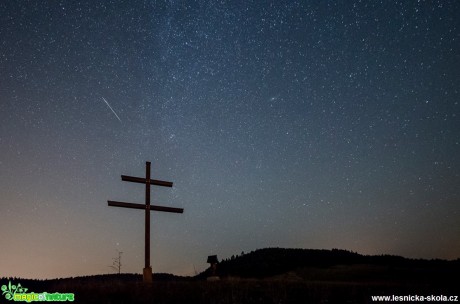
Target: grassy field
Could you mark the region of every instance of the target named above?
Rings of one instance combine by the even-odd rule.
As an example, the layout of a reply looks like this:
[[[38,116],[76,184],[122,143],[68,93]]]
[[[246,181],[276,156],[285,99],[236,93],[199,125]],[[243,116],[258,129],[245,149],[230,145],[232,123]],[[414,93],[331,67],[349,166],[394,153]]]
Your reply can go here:
[[[450,280],[433,280],[428,277],[409,278],[404,276],[397,280],[382,276],[371,276],[370,273],[383,273],[382,269],[370,269],[365,266],[360,266],[356,269],[338,267],[334,269],[326,269],[322,271],[305,269],[271,278],[259,279],[245,279],[228,277],[215,282],[192,280],[178,280],[156,281],[150,285],[146,285],[138,280],[127,280],[119,279],[115,276],[106,280],[89,280],[69,279],[54,281],[39,281],[28,287],[35,292],[46,292],[75,293],[75,303],[204,303],[208,304],[249,303],[371,303],[371,295],[460,295],[458,284]]]
[[[109,283],[93,285],[57,286],[53,291],[66,292],[74,292],[76,302],[83,303],[200,303],[215,304],[238,303],[365,303],[371,303],[371,295],[442,295],[454,295],[453,290],[447,286],[432,286],[422,285],[386,283],[343,282],[319,281],[315,282],[299,281],[267,280],[253,280],[249,279],[235,280],[230,279],[217,282],[206,282],[202,281],[188,282],[181,281],[163,282],[156,282],[149,287],[141,283]]]

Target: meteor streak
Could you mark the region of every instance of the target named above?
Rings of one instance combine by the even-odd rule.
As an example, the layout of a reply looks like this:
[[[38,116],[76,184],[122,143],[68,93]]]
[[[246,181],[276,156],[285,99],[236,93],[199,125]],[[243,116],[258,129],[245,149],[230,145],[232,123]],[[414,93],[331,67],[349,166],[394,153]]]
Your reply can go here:
[[[118,115],[116,113],[104,97],[102,97],[103,100],[109,108],[120,122],[122,122]]]

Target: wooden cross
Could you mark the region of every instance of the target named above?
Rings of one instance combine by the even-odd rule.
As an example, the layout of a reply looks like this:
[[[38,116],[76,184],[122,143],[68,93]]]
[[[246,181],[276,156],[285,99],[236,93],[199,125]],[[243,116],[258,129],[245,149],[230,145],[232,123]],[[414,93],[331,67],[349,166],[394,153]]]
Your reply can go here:
[[[172,187],[173,183],[165,181],[150,179],[150,173],[151,163],[146,161],[146,177],[144,178],[121,175],[122,181],[126,181],[145,184],[145,204],[138,204],[122,202],[112,201],[108,201],[109,206],[129,208],[137,209],[141,209],[145,210],[145,266],[143,273],[144,282],[152,282],[152,269],[150,263],[150,210],[177,213],[183,213],[184,209],[180,208],[176,208],[160,206],[150,205],[150,185],[154,185],[168,187]]]

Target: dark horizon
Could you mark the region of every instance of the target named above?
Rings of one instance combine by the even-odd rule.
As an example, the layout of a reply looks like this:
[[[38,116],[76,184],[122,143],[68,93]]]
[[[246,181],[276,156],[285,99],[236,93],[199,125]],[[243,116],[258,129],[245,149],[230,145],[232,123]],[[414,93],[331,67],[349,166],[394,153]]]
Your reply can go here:
[[[368,265],[376,265],[391,266],[395,264],[401,267],[430,266],[432,267],[437,265],[439,268],[439,263],[447,263],[451,264],[460,262],[460,257],[450,260],[434,258],[432,259],[415,259],[402,256],[385,254],[385,253],[373,255],[366,255],[344,249],[333,248],[329,249],[288,248],[269,247],[267,248],[260,248],[247,252],[243,252],[233,254],[227,257],[217,257],[218,264],[236,262],[244,256],[254,255],[265,251],[270,253],[277,250],[294,252],[299,251],[305,254],[317,252],[319,255],[323,254],[322,264],[305,260],[305,265],[309,265],[309,267],[324,267],[324,265],[334,266],[355,265],[365,264]],[[42,280],[47,281],[73,279],[90,279],[94,277],[117,276],[137,276],[140,283],[142,280],[142,271],[136,272],[125,272],[117,273],[112,271],[111,273],[105,273],[86,275],[64,277],[44,278],[41,279],[11,276],[12,277],[0,277],[0,280]],[[153,272],[154,280],[180,280],[190,278],[198,278],[205,279],[210,268],[209,263],[206,268],[200,270],[196,269],[194,275],[180,275],[172,273],[158,272]],[[326,260],[329,258],[328,253],[334,253],[335,251],[344,254],[345,256],[349,255],[359,257],[356,261],[352,259],[346,260],[333,260],[335,259]],[[230,275],[226,273],[219,273],[224,278]],[[307,266],[299,266],[291,269],[297,269]],[[453,264],[460,268],[460,264]],[[243,278],[246,276],[243,273]]]

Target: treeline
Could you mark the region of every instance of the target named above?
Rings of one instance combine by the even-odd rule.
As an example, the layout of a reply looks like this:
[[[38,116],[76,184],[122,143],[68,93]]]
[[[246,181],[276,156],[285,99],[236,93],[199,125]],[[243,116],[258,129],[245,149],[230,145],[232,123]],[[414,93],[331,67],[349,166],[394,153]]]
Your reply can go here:
[[[438,269],[453,269],[460,270],[460,258],[455,261],[410,259],[398,256],[387,255],[367,256],[349,251],[336,249],[328,250],[300,249],[268,248],[258,250],[245,254],[243,253],[239,256],[232,256],[231,258],[222,260],[218,265],[216,274],[222,277],[231,276],[259,278],[274,276],[298,269],[314,267],[315,268],[326,268],[338,265],[355,265],[359,264],[374,265],[390,267],[411,268]],[[199,279],[210,275],[210,268],[198,275]]]

